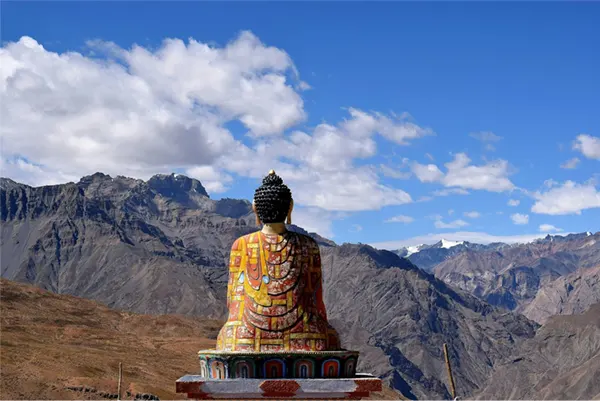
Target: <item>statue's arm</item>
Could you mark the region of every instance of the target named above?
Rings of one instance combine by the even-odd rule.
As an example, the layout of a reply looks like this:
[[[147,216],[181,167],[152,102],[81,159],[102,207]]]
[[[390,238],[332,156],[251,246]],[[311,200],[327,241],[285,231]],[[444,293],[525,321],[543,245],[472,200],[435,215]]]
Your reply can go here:
[[[318,272],[317,286],[315,290],[317,309],[320,316],[325,320],[327,320],[327,315],[323,297],[323,278],[320,251],[318,244],[314,240],[312,243],[312,262],[314,271]]]
[[[243,243],[243,237],[240,237],[233,243],[230,254],[229,267],[229,275],[227,291],[227,306],[229,309],[230,305],[231,299],[234,294],[236,285],[236,280],[238,279],[241,272],[242,266],[241,259],[242,261]]]

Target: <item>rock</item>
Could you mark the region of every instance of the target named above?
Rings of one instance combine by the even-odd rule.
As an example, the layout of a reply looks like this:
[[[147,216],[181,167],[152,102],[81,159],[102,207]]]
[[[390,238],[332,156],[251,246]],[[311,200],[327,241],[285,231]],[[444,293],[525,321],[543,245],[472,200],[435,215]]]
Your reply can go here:
[[[583,400],[598,399],[600,395],[600,326],[600,304],[595,304],[582,315],[572,315],[552,316],[538,331],[534,337],[521,343],[509,358],[500,363],[482,391],[477,395],[477,399],[510,399]]]
[[[584,312],[592,305],[600,302],[600,265],[593,268],[577,270],[569,275],[560,277],[548,285],[540,289],[531,303],[528,304],[522,313],[530,319],[542,324],[546,322],[551,316],[558,315],[580,314]]]

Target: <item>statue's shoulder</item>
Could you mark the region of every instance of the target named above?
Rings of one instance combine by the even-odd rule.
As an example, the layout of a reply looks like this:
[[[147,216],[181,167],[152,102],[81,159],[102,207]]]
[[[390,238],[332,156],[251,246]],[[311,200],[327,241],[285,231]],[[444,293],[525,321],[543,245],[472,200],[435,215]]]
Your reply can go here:
[[[307,247],[312,248],[318,249],[318,244],[314,238],[308,235],[300,233],[293,233],[299,237],[300,243]]]
[[[258,241],[258,235],[261,231],[257,231],[239,237],[235,240],[232,246],[233,249],[241,249],[243,245],[243,244],[247,244],[254,243]]]

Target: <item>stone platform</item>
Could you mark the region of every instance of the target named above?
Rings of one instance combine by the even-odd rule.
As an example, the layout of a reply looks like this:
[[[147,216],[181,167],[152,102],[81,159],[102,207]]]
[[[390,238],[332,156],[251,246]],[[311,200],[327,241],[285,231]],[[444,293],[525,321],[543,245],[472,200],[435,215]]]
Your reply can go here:
[[[351,378],[289,379],[250,379],[246,378],[232,379],[207,379],[198,375],[186,375],[176,381],[176,393],[186,393],[189,399],[221,399],[238,400],[261,399],[302,399],[306,400],[315,399],[325,400],[360,399],[369,396],[371,392],[382,391],[382,383],[380,379],[370,375],[358,374]]]
[[[278,379],[351,378],[355,377],[357,362],[359,354],[357,351],[339,350],[333,351],[286,351],[258,352],[218,351],[213,349],[199,351],[200,369],[200,376],[206,379]]]

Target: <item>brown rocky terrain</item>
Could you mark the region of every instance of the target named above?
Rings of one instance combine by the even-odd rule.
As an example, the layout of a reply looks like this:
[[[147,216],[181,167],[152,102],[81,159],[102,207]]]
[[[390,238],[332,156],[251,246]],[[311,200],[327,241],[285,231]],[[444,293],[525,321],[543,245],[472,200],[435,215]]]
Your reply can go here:
[[[204,318],[176,315],[141,315],[116,311],[96,302],[71,296],[59,295],[28,285],[0,279],[2,314],[2,338],[0,343],[2,370],[0,377],[1,399],[104,399],[117,398],[118,363],[123,362],[122,399],[130,399],[145,395],[162,399],[182,399],[185,395],[175,393],[174,381],[185,374],[198,372],[197,350],[215,347],[215,338],[223,322]],[[399,394],[387,387],[383,392],[372,394],[372,399],[399,399]]]
[[[491,304],[503,307],[507,309],[522,312],[537,295],[540,290],[550,285],[557,279],[582,269],[592,268],[600,265],[600,232],[594,234],[590,233],[574,234],[566,236],[549,236],[544,239],[525,244],[520,244],[489,249],[473,249],[465,248],[460,252],[451,255],[433,268],[434,275],[451,286],[467,291]]]
[[[549,318],[546,324],[541,327],[533,338],[522,343],[510,358],[497,366],[494,373],[483,390],[476,398],[481,399],[510,399],[583,400],[600,399],[600,336],[600,304],[594,304],[585,314],[554,316]]]
[[[566,276],[560,277],[548,285],[541,288],[534,299],[523,309],[523,314],[530,319],[542,324],[546,322],[551,316],[558,315],[563,315],[582,314],[592,305],[600,302],[600,265],[593,268],[578,270]]]
[[[0,182],[2,277],[33,284],[59,294],[69,294],[98,301],[112,308],[139,313],[187,315],[221,319],[225,313],[225,290],[226,262],[231,244],[236,237],[256,229],[248,201],[227,199],[211,201],[198,181],[177,175],[156,176],[146,182],[123,177],[113,178],[99,173],[83,178],[79,183],[33,188],[3,178]],[[533,336],[536,325],[523,317],[497,309],[468,294],[454,290],[396,254],[361,245],[337,245],[315,235],[322,249],[326,304],[330,318],[341,334],[345,346],[362,351],[359,370],[377,373],[410,398],[447,398],[449,394],[441,344],[447,343],[452,357],[459,396],[467,396],[479,390],[493,370],[494,364],[522,341]]]
[[[174,381],[185,373],[198,371],[197,350],[214,345],[221,322],[190,316],[164,315],[138,315],[126,312],[116,311],[96,302],[65,295],[57,295],[39,288],[2,279],[0,288],[1,310],[1,362],[2,366],[0,378],[2,399],[58,399],[105,398],[100,393],[117,394],[118,363],[123,362],[123,396],[128,388],[134,389],[134,393],[152,394],[164,399],[182,398],[174,393]],[[66,389],[72,387],[83,386],[97,389],[94,393],[83,393]]]
[[[365,245],[345,244],[337,247],[321,248],[326,283],[325,296],[329,316],[341,334],[344,347],[360,349],[362,369],[383,377],[410,399],[450,398],[446,369],[443,356],[443,342],[448,344],[458,394],[463,398],[476,392],[492,373],[496,361],[508,355],[525,339],[532,337],[537,326],[522,316],[499,310],[466,293],[455,291],[439,280],[391,252],[377,250]]]

